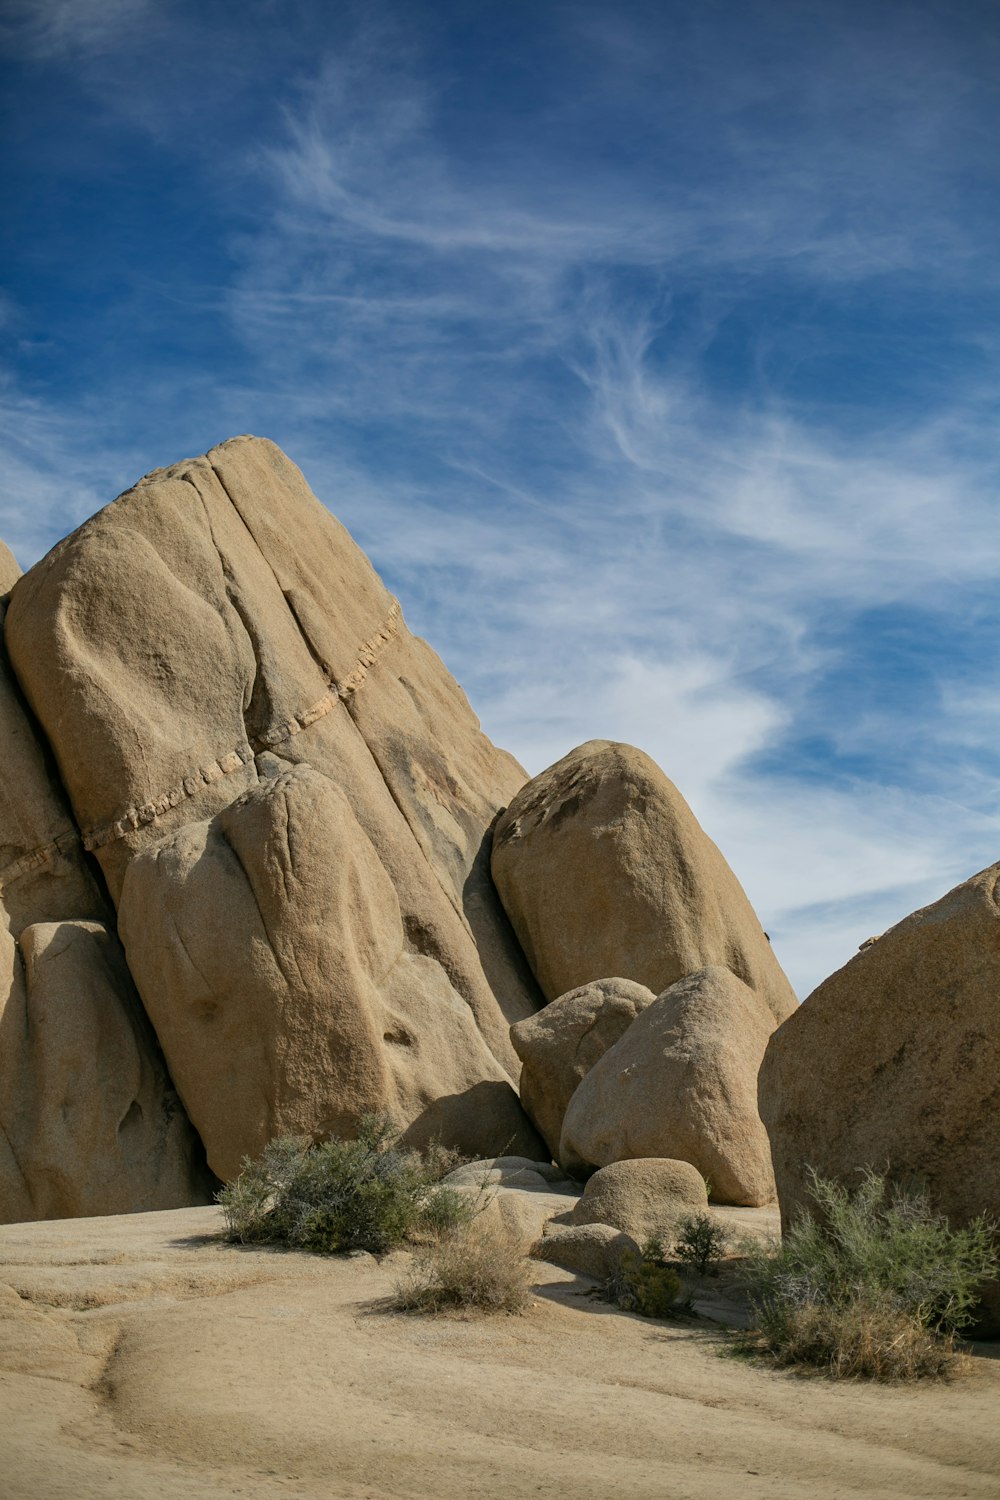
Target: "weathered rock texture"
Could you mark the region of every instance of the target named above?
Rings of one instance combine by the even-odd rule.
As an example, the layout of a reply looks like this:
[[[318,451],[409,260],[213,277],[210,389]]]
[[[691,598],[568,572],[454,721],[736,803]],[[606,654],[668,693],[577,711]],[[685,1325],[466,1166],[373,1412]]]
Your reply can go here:
[[[511,1040],[522,1063],[520,1101],[544,1138],[554,1156],[558,1156],[564,1115],[570,1100],[582,1078],[630,1026],[639,1012],[654,1001],[653,992],[629,980],[611,978],[598,980],[559,997],[536,1014],[511,1027]]]
[[[757,1109],[757,1075],[775,1021],[763,998],[721,966],[713,966],[674,984],[638,1015],[623,1036],[592,1067],[573,1094],[564,1119],[559,1158],[565,1167],[601,1166],[627,1158],[669,1157],[688,1162],[710,1183],[714,1202],[754,1206],[772,1201],[775,1193],[768,1138]]]
[[[210,1189],[200,1145],[171,1086],[158,1047],[131,983],[106,899],[88,867],[76,829],[47,752],[37,734],[3,653],[0,649],[0,740],[4,753],[4,776],[0,780],[0,1221],[25,1220],[176,1207],[209,1200]],[[0,554],[0,588],[10,590],[20,571],[5,547]]]
[[[1000,1219],[1000,867],[998,863],[902,921],[824,982],[772,1036],[759,1077],[760,1110],[770,1136],[783,1224],[808,1203],[807,1168],[852,1186],[861,1167],[886,1168],[895,1180],[923,1182],[936,1208],[958,1225],[984,1211]],[[992,1327],[1000,1332],[1000,1285],[991,1293]]]
[[[10,976],[8,992],[0,1010],[0,1207],[4,1221],[96,1215],[171,1208],[211,1200],[200,1146],[166,1074],[156,1043],[131,983],[116,935],[98,922],[66,921],[34,924],[24,929],[17,945],[6,931],[0,937],[3,973]]]
[[[58,781],[51,758],[30,717],[4,649],[0,648],[0,743],[3,749],[4,773],[0,780],[0,896],[15,936],[30,922],[75,918],[105,920],[111,911],[85,860],[78,831]],[[6,546],[0,555],[0,625],[5,619],[9,592],[21,572]]]
[[[708,1199],[704,1180],[695,1168],[683,1159],[619,1160],[597,1172],[588,1180],[583,1194],[569,1216],[570,1222],[577,1225],[604,1224],[624,1232],[641,1244],[652,1236],[671,1237],[679,1219],[688,1214],[707,1210]]]
[[[742,888],[717,848],[705,834],[677,790],[648,756],[627,745],[592,740],[523,786],[495,825],[491,866],[503,903],[541,987],[549,1000],[608,975],[622,975],[658,993],[682,977],[711,965],[723,965],[760,995],[778,1023],[795,1010],[796,999]]]
[[[297,468],[269,441],[239,437],[196,459],[150,475],[74,532],[15,585],[4,629],[13,668],[50,745],[85,848],[95,854],[115,902],[129,962],[174,1080],[217,1172],[228,1173],[270,1133],[348,1128],[365,1109],[393,1110],[415,1139],[432,1132],[478,1154],[510,1146],[534,1157],[543,1151],[510,1086],[517,1067],[507,1030],[535,1009],[540,998],[489,881],[489,826],[525,779],[518,765],[486,740],[461,691],[431,650],[407,632],[396,603],[346,532],[312,495]]]

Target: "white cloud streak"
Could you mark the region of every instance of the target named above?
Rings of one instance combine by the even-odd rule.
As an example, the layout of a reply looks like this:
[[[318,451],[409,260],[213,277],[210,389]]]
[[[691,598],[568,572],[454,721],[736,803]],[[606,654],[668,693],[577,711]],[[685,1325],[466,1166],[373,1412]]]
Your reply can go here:
[[[197,388],[217,422],[278,437],[402,595],[409,621],[429,637],[467,688],[490,733],[536,771],[587,737],[626,739],[647,749],[677,783],[743,879],[800,991],[810,988],[866,937],[990,859],[999,834],[980,760],[1000,729],[1000,709],[985,691],[967,695],[943,675],[931,710],[903,719],[844,700],[816,708],[814,686],[832,666],[851,667],[851,623],[875,607],[934,608],[953,621],[997,570],[996,457],[982,436],[1000,384],[981,334],[981,373],[937,390],[929,410],[889,413],[882,423],[784,394],[769,382],[769,332],[754,333],[750,375],[737,394],[711,385],[704,358],[742,298],[782,278],[821,300],[853,286],[922,277],[955,294],[996,281],[992,247],[955,209],[955,151],[981,156],[973,85],[952,56],[933,57],[918,27],[908,30],[891,77],[884,72],[884,34],[820,36],[802,77],[784,54],[741,68],[716,55],[719,37],[694,15],[683,38],[696,82],[677,87],[636,20],[584,7],[563,43],[581,70],[535,119],[472,150],[443,125],[454,81],[433,75],[429,53],[385,11],[337,39],[282,102],[280,126],[224,160],[239,230],[230,245],[238,271],[212,298],[248,370]],[[78,433],[60,426],[49,463],[32,471],[28,455],[46,449],[45,410],[15,397],[8,443],[38,515],[16,538],[25,552],[45,525],[91,506],[92,480],[59,487]],[[116,11],[139,14],[140,0],[73,7],[50,0],[31,32],[35,49],[102,48]],[[582,171],[571,155],[576,131],[615,108],[652,148],[634,172],[595,150]],[[829,783],[773,762],[809,725],[828,740]],[[925,786],[892,750],[892,737],[924,742]],[[833,761],[876,744],[875,764],[847,772]],[[712,102],[689,130],[690,88]]]
[[[0,23],[0,45],[13,54],[26,55],[36,60],[64,62],[90,57],[102,57],[120,51],[125,42],[139,31],[156,25],[163,11],[153,0],[6,0]]]

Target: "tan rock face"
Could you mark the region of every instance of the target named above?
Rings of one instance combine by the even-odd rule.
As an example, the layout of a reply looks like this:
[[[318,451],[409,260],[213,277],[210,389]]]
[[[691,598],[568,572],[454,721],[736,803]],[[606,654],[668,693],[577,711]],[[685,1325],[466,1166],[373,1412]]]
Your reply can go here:
[[[242,1155],[256,1155],[272,1137],[284,1134],[350,1134],[362,1114],[385,1111],[409,1128],[408,1141],[422,1144],[438,1134],[479,1147],[520,1134],[534,1140],[508,1078],[487,1047],[470,1012],[437,962],[407,951],[398,899],[392,884],[340,789],[308,766],[297,766],[257,785],[206,823],[191,824],[135,856],[127,871],[118,915],[125,951],[192,1118],[209,1146],[211,1168],[226,1179],[238,1171]]]
[[[557,998],[535,1015],[511,1027],[511,1040],[522,1063],[521,1102],[547,1143],[554,1157],[558,1155],[564,1116],[571,1097],[583,1077],[605,1052],[619,1040],[641,1010],[654,1001],[653,992],[630,980],[611,978],[594,981]]]
[[[707,1209],[708,1200],[704,1180],[688,1161],[667,1159],[619,1160],[595,1173],[587,1182],[583,1195],[571,1212],[570,1221],[575,1225],[604,1224],[624,1232],[640,1245],[652,1236],[671,1237],[680,1217]]]
[[[29,923],[70,917],[105,921],[111,911],[84,860],[79,834],[52,767],[50,757],[31,722],[4,649],[0,645],[0,744],[3,748],[4,774],[0,779],[0,897],[15,936]],[[5,547],[6,558],[0,557],[0,586],[9,584],[16,565]],[[6,600],[0,600],[0,625],[6,612]]]
[[[203,1133],[210,1159],[226,1171],[278,1121],[317,1133],[377,1102],[389,1103],[415,1133],[432,1128],[479,1155],[507,1147],[543,1154],[510,1089],[518,1064],[507,1034],[541,999],[488,878],[489,828],[524,779],[519,766],[487,741],[460,690],[428,647],[413,637],[368,561],[273,443],[245,437],[143,480],[70,536],[16,584],[4,631],[18,680],[48,738],[86,848],[96,855],[119,911],[131,966],[179,1089]],[[354,873],[355,889],[337,875],[325,845]],[[234,1048],[230,1065],[212,1049],[220,1035]],[[330,938],[332,910],[348,925]],[[240,1106],[214,1093],[224,1083]],[[313,879],[331,906],[313,898]]]
[[[775,1191],[768,1139],[757,1110],[756,1079],[775,1022],[762,999],[723,967],[710,967],[671,986],[648,1007],[585,1076],[568,1104],[558,1158],[569,1169],[642,1157],[672,1157],[691,1163],[700,1177],[709,1179],[715,1202],[754,1206],[772,1201]]]
[[[211,1188],[199,1143],[170,1084],[157,1043],[136,996],[113,925],[112,911],[86,862],[79,835],[48,755],[30,720],[4,650],[0,649],[0,732],[5,772],[0,784],[0,1220],[8,1221],[163,1209],[208,1201]],[[20,573],[6,547],[0,551],[0,587],[10,589]]]
[[[580,747],[523,787],[495,825],[491,868],[505,908],[542,989],[549,999],[608,975],[622,975],[658,993],[686,975],[712,965],[723,965],[762,997],[776,1022],[791,1014],[797,1002],[741,886],[672,783],[645,754],[626,745],[594,740]]]
[[[1000,1216],[1000,864],[994,865],[895,926],[818,987],[770,1041],[759,1077],[760,1112],[769,1131],[783,1224],[808,1202],[806,1167],[850,1185],[861,1167],[887,1168],[894,1179],[923,1181],[936,1208],[958,1225],[983,1212]],[[994,1329],[1000,1329],[1000,1286],[991,1296]]]
[[[37,923],[22,930],[18,948],[6,930],[0,936],[0,957],[7,986],[0,1012],[0,1219],[12,1221],[97,1215],[172,1208],[210,1200],[211,1188],[198,1142],[166,1074],[156,1043],[136,996],[115,935],[98,922]]]

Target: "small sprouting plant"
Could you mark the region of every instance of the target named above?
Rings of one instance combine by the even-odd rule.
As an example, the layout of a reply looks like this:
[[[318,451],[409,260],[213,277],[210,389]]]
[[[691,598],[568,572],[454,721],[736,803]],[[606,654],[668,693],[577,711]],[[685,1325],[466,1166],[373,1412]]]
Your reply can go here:
[[[668,1317],[674,1311],[681,1288],[680,1278],[675,1270],[666,1262],[663,1240],[654,1236],[646,1241],[639,1254],[629,1250],[623,1252],[614,1271],[603,1284],[602,1296],[626,1311],[632,1311],[646,1317],[661,1318]]]
[[[724,1229],[705,1212],[683,1218],[678,1223],[674,1250],[677,1257],[682,1263],[701,1275],[715,1272],[728,1247],[728,1237]]]
[[[312,1144],[308,1139],[285,1137],[271,1142],[257,1160],[245,1159],[240,1174],[217,1194],[226,1220],[227,1238],[240,1242],[280,1244],[327,1254],[361,1248],[379,1254],[423,1234],[435,1234],[470,1217],[470,1208],[461,1194],[435,1181],[436,1164],[429,1168],[417,1153],[400,1147],[395,1127],[385,1117],[367,1116],[360,1122],[357,1139]]]

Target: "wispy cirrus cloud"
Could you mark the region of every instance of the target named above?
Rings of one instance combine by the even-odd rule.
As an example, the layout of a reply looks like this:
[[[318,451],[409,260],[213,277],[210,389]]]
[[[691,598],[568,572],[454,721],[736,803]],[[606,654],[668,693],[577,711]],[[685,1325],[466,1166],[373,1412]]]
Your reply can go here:
[[[36,60],[59,62],[77,60],[81,57],[108,56],[121,50],[124,43],[141,28],[155,27],[162,8],[152,0],[6,0],[0,22],[0,46],[11,53],[26,55]]]
[[[1000,42],[987,10],[959,21],[946,6],[889,4],[863,16],[854,5],[577,6],[542,16],[516,5],[459,22],[435,8],[294,6],[292,25],[259,0],[238,32],[181,1],[161,8],[155,60],[131,27],[142,6],[95,2],[74,17],[101,129],[143,144],[142,173],[162,164],[166,211],[136,243],[172,253],[127,266],[127,309],[109,305],[98,328],[130,349],[67,395],[20,359],[6,441],[33,518],[12,518],[25,554],[97,501],[116,467],[151,468],[242,429],[280,440],[402,596],[407,615],[457,672],[491,733],[535,770],[589,736],[641,743],[681,787],[746,884],[801,991],[847,958],[855,944],[994,856],[993,755],[1000,719],[989,685],[1000,621],[988,598],[1000,548],[992,522],[998,474],[990,433],[1000,380],[988,309],[997,301],[993,70]],[[69,55],[70,10],[52,0],[20,40],[54,68]],[[200,85],[203,57],[221,59],[211,90]],[[105,84],[131,58],[122,97]],[[146,326],[149,351],[126,341]]]

